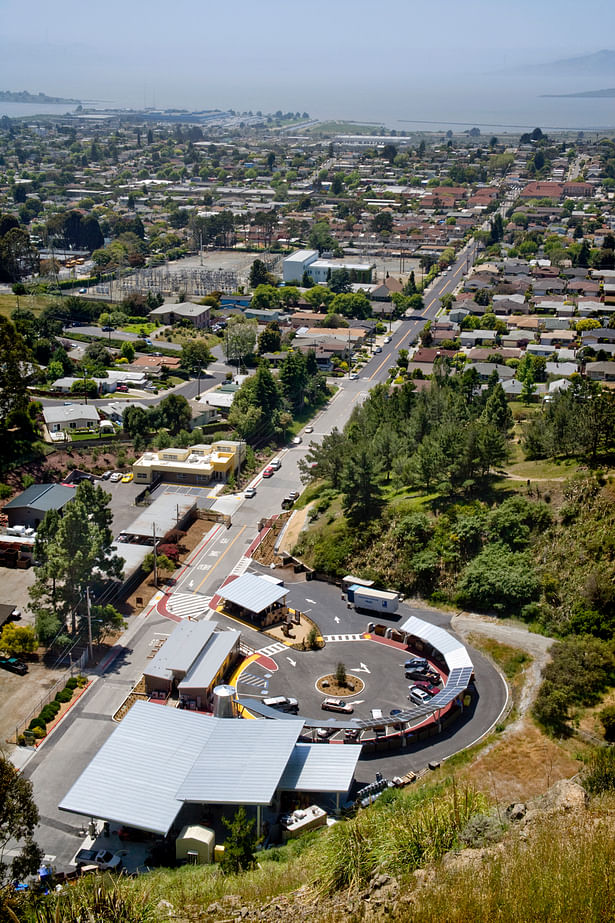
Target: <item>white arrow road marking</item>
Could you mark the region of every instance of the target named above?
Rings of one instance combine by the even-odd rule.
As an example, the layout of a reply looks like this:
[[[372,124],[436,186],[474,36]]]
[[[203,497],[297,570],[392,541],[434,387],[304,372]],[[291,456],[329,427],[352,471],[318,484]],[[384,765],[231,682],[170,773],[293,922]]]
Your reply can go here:
[[[310,603],[310,604],[314,605],[318,604],[313,599],[307,598],[306,598],[306,602]]]
[[[348,704],[357,705],[362,704],[366,701],[364,700],[354,700]]]
[[[351,672],[362,672],[370,674],[371,670],[363,663],[362,664],[361,662],[360,667],[355,668],[351,668]]]
[[[336,616],[334,618],[335,622],[339,624],[340,622],[340,618]]]
[[[287,656],[287,659],[294,668],[296,665],[296,661],[292,660],[291,658]]]
[[[194,583],[194,580],[190,580],[188,585],[190,586],[188,587],[193,587]]]

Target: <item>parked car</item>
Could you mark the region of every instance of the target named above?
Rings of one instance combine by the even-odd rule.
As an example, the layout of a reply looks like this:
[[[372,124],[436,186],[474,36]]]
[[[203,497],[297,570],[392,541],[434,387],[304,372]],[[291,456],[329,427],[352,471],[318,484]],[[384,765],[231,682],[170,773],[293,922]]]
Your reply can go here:
[[[337,728],[319,728],[316,733],[318,739],[322,740],[326,740],[336,732]]]
[[[299,706],[296,698],[283,696],[277,696],[263,699],[263,704],[267,706],[284,712],[297,714]]]
[[[424,680],[415,680],[413,688],[417,687],[422,689],[426,691],[430,696],[433,696],[440,692],[440,687],[428,681]]]
[[[116,472],[118,471],[114,472],[110,475],[110,481],[113,482],[117,482],[121,481],[123,476],[122,472]]]
[[[132,472],[129,472],[124,475],[121,480],[122,483],[129,483],[133,480],[134,476]]]
[[[357,380],[359,377],[357,373],[352,373],[349,375],[349,379],[352,380]]]
[[[270,463],[268,467],[272,468],[275,472],[281,468],[281,460],[278,458],[274,458]]]
[[[388,344],[391,343],[392,339],[392,337],[390,336],[386,336],[384,339],[384,344]]]
[[[15,657],[10,657],[2,656],[0,659],[0,667],[19,675],[25,675],[28,671],[27,665],[22,661]]]
[[[380,346],[376,346],[374,350],[375,353],[381,353],[382,351],[382,347]]]
[[[79,289],[79,294],[86,294],[88,289],[83,287]]]
[[[417,686],[413,685],[409,687],[409,694],[408,696],[409,700],[419,705],[423,705],[428,704],[431,699],[431,697],[427,691]]]
[[[352,713],[354,710],[352,704],[341,699],[331,698],[327,698],[322,702],[321,709],[348,714]]]
[[[315,428],[311,425],[307,426],[306,426],[304,430],[304,433],[309,434],[313,433],[314,429]]]
[[[253,487],[248,487],[244,492],[244,498],[249,499],[250,499],[256,496],[256,489]]]
[[[292,445],[299,445],[303,442],[301,436],[294,436],[291,441]]]
[[[118,871],[122,866],[122,858],[119,854],[115,854],[108,850],[81,849],[75,857],[75,861],[78,867],[85,865],[95,865],[102,870],[114,870]]]
[[[346,728],[344,731],[344,738],[347,740],[358,740],[360,733],[360,728]]]
[[[415,658],[407,660],[404,664],[404,668],[406,671],[411,670],[425,670],[429,669],[429,665],[428,661],[424,658]]]
[[[121,393],[125,393],[129,390],[127,385],[123,384],[120,384],[116,386],[116,391]]]
[[[270,466],[268,466],[268,467],[264,469],[262,476],[264,478],[269,478],[273,476],[274,472],[274,468]]]
[[[101,476],[103,480],[109,480],[112,476],[113,472],[110,470],[105,470]]]
[[[293,500],[293,502],[297,500],[298,499],[300,495],[299,491],[295,490],[289,492],[288,497]]]

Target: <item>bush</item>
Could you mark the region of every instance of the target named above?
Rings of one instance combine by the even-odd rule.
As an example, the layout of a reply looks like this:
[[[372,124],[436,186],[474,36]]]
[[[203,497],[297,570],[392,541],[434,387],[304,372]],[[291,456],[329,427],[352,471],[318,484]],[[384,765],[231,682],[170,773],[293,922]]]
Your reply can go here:
[[[39,715],[30,722],[28,729],[33,731],[37,728],[45,728],[46,724],[45,720]]]
[[[540,582],[534,569],[532,559],[528,553],[510,551],[504,544],[496,543],[487,547],[467,565],[458,584],[457,600],[460,604],[504,613],[518,610],[538,597],[540,592]]]
[[[43,739],[46,735],[46,727],[37,726],[31,729],[32,733],[35,739]]]
[[[599,713],[600,720],[603,726],[605,739],[610,742],[615,742],[615,706],[607,706]]]
[[[68,689],[74,690],[78,685],[78,679],[75,677],[70,677],[67,682],[65,688]]]
[[[585,779],[585,786],[591,794],[598,794],[615,789],[615,749],[609,747],[600,749],[595,752],[590,759],[588,765],[588,773]]]
[[[72,690],[64,689],[57,693],[55,698],[57,702],[62,703],[66,703],[70,701],[72,697]]]

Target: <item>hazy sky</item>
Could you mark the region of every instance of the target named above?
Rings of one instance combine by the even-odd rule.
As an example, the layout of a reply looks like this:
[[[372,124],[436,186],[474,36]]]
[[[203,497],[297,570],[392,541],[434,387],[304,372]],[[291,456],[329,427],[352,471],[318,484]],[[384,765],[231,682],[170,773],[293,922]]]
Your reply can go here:
[[[288,109],[367,118],[379,109],[406,111],[409,101],[451,84],[454,91],[491,82],[479,76],[522,63],[589,53],[607,47],[615,31],[615,4],[599,0],[517,0],[513,5],[496,0],[433,0],[420,4],[413,0],[316,0],[300,3],[289,0],[237,0],[233,2],[182,0],[164,3],[154,0],[109,0],[103,3],[0,0],[0,88],[29,90],[135,106],[179,106],[193,108]]]

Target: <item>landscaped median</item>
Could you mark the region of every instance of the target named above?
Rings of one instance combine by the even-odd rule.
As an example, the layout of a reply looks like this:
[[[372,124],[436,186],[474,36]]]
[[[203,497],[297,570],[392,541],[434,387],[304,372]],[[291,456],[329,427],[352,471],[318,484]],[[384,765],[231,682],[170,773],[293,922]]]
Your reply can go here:
[[[65,714],[77,701],[91,682],[83,674],[68,679],[66,685],[58,692],[53,700],[43,707],[38,715],[31,720],[27,730],[17,736],[16,743],[21,746],[33,743],[35,747],[49,734]]]

